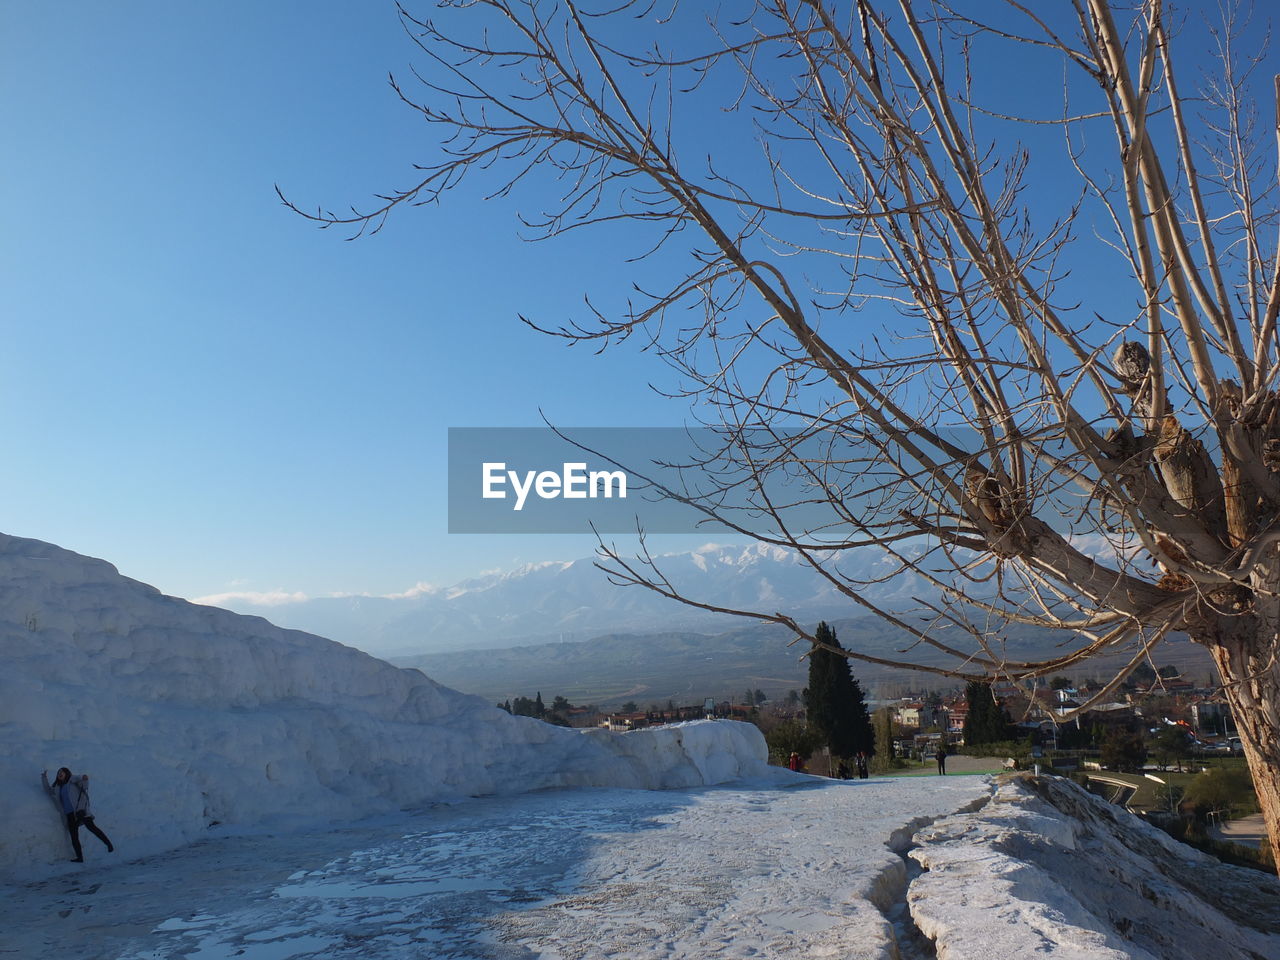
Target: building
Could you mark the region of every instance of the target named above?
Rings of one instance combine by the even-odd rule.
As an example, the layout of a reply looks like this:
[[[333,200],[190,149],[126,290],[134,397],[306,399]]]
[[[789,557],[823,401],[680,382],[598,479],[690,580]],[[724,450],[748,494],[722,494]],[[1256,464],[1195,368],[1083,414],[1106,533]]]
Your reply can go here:
[[[962,737],[965,720],[969,711],[969,706],[967,701],[962,700],[947,707],[947,722],[946,729],[949,736],[954,740]]]
[[[922,713],[924,706],[920,701],[907,701],[894,707],[894,721],[903,727],[922,727]]]
[[[1228,704],[1219,700],[1203,700],[1190,704],[1191,723],[1194,729],[1199,732],[1225,736],[1236,728]]]

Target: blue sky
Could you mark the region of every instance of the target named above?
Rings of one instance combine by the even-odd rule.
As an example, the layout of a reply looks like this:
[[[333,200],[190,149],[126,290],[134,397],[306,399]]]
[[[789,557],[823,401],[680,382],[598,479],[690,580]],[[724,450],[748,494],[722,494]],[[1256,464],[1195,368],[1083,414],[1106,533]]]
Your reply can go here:
[[[483,200],[481,187],[467,184],[441,205],[392,217],[383,233],[348,244],[281,207],[274,183],[302,205],[339,207],[411,180],[410,162],[428,157],[420,124],[387,88],[388,71],[403,75],[414,54],[389,3],[227,1],[200,5],[137,1],[123,4],[8,4],[0,33],[0,198],[9,226],[0,242],[0,429],[7,455],[0,476],[0,529],[111,559],[122,571],[180,596],[265,591],[394,593],[420,582],[449,583],[486,569],[591,553],[590,536],[449,536],[446,532],[446,430],[452,426],[534,426],[542,417],[569,426],[669,426],[687,422],[687,404],[663,399],[646,388],[664,369],[632,343],[596,356],[535,333],[517,321],[519,312],[553,324],[583,313],[583,293],[626,290],[636,270],[623,262],[646,244],[617,229],[579,233],[547,245],[520,240],[512,200]],[[993,65],[992,84],[1024,107],[1039,95],[1014,59]],[[1134,298],[1108,302],[1108,282],[1088,273],[1090,294],[1129,312]],[[684,549],[705,537],[658,538],[658,548]],[[1036,185],[1047,198],[1065,192],[1049,176]],[[700,135],[719,136],[710,121]]]
[[[564,285],[561,265],[576,243],[531,245],[518,239],[512,205],[463,194],[441,207],[394,218],[381,235],[353,243],[312,227],[278,204],[273,183],[306,203],[353,203],[407,178],[417,127],[386,86],[388,70],[402,71],[412,52],[389,4],[226,2],[206,5],[138,2],[83,6],[9,5],[0,39],[4,128],[0,191],[9,227],[0,243],[0,310],[7,348],[0,353],[0,425],[9,455],[0,479],[3,529],[110,559],[126,573],[183,596],[227,591],[395,592],[420,581],[445,582],[519,561],[588,555],[591,537],[446,536],[444,459],[447,427],[540,425],[539,409],[561,424],[679,425],[683,410],[646,390],[653,366],[629,347],[595,358],[531,331],[515,318],[518,312],[557,320],[580,308],[585,284]],[[610,262],[597,257],[592,280],[606,278]]]

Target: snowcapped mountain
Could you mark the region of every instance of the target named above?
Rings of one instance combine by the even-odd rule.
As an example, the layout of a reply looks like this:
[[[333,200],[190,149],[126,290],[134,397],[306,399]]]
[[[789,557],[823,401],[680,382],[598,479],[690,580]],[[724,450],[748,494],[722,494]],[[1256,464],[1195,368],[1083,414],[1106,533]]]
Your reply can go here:
[[[269,606],[228,599],[223,603],[239,612],[269,617],[275,623],[328,636],[384,657],[584,639],[605,633],[727,629],[742,624],[740,619],[684,606],[643,588],[617,586],[588,558],[573,561],[541,563],[463,581],[449,588],[415,590],[396,597],[329,597]],[[762,544],[743,546],[710,545],[691,552],[671,554],[658,558],[660,571],[689,596],[722,606],[770,612],[781,610],[809,619],[851,615],[862,611],[794,552]],[[888,603],[911,604],[911,598],[936,592],[921,576],[895,573],[895,565],[877,550],[845,551],[835,562],[835,570],[862,581],[881,581],[863,593]]]
[[[570,731],[496,710],[480,699],[445,688],[418,671],[404,670],[332,641],[217,608],[175,599],[119,574],[112,565],[38,541],[0,535],[0,802],[6,821],[0,836],[0,878],[45,873],[71,853],[60,815],[40,787],[40,772],[65,766],[92,775],[92,798],[101,824],[119,847],[134,857],[206,837],[210,828],[351,818],[448,799],[562,786],[662,787],[713,783],[764,770],[765,746],[756,728],[732,723],[699,723],[631,739],[601,731]],[[103,856],[93,839],[86,837],[86,851]]]

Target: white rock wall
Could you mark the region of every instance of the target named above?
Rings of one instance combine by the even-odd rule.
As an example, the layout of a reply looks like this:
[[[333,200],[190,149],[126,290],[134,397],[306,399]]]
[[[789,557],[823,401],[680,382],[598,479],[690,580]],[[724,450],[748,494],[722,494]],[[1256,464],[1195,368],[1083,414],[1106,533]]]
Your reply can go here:
[[[39,786],[39,771],[64,766],[89,775],[97,819],[126,857],[154,852],[203,838],[215,823],[238,829],[358,817],[444,799],[563,786],[672,787],[714,783],[766,772],[767,749],[754,725],[708,721],[629,735],[571,731],[515,716],[345,646],[249,617],[164,596],[153,588],[121,576],[112,565],[36,541],[0,535],[0,807],[8,820],[0,836],[0,880],[42,875],[72,854],[56,810]],[[81,831],[88,857],[106,856],[97,840]]]

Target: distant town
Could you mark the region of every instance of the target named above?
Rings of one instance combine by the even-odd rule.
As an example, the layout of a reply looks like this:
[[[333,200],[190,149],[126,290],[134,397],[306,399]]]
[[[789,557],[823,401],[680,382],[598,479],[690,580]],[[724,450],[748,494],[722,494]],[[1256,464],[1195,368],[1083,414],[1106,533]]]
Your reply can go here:
[[[1171,727],[1186,736],[1184,760],[1197,753],[1240,754],[1240,743],[1227,702],[1216,686],[1198,685],[1180,675],[1176,667],[1140,668],[1112,695],[1103,697],[1103,682],[1075,682],[1063,676],[1053,677],[1037,689],[999,681],[990,689],[1015,731],[1013,739],[1044,750],[1099,752],[1106,741],[1124,733],[1152,741],[1162,728]],[[766,734],[781,721],[806,721],[806,691],[792,690],[782,698],[770,698],[757,688],[731,700],[710,698],[694,704],[624,702],[617,710],[602,710],[593,705],[574,705],[561,695],[544,704],[540,691],[534,698],[519,696],[498,705],[509,712],[572,727],[601,727],[621,731],[704,718],[729,718],[756,723]],[[942,740],[955,747],[965,747],[964,732],[969,705],[962,689],[944,693],[936,690],[918,691],[890,700],[868,700],[869,710],[891,710],[895,751],[900,757],[925,756]]]

